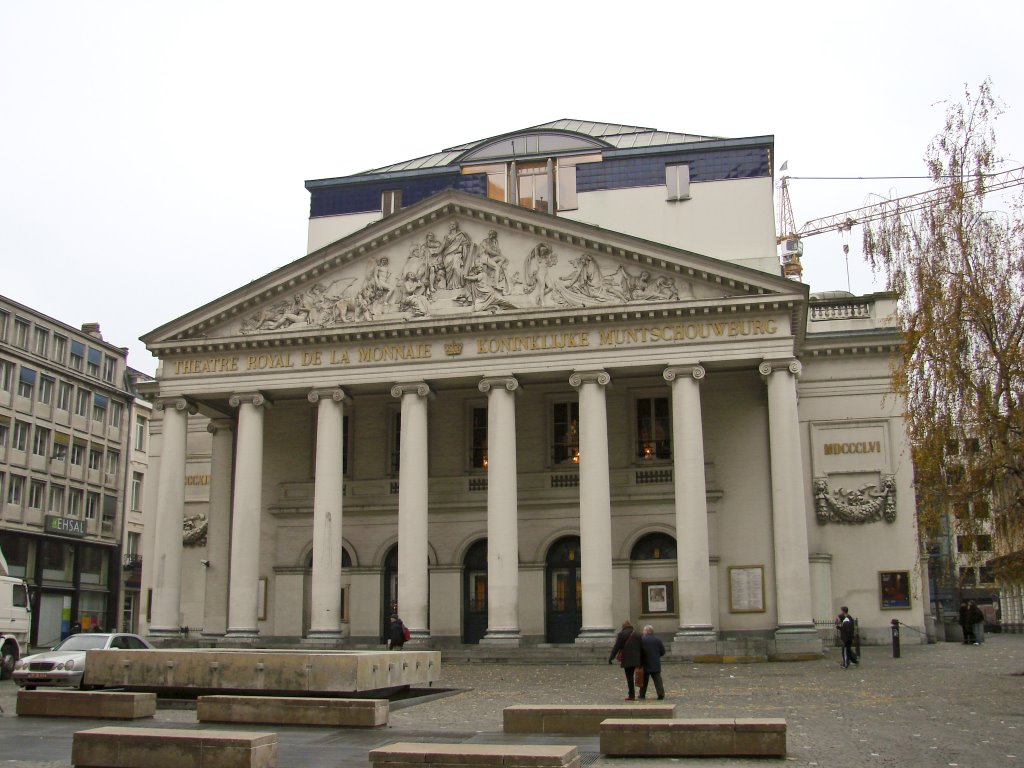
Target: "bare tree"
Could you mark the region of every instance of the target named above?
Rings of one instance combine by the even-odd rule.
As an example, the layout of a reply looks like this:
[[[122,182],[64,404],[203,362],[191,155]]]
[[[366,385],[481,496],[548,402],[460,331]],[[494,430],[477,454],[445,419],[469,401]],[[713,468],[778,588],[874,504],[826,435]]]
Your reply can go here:
[[[899,210],[864,228],[864,251],[873,268],[885,273],[889,287],[899,295],[899,319],[906,343],[892,373],[895,391],[905,399],[918,489],[919,521],[924,533],[936,533],[945,510],[955,511],[958,533],[978,534],[978,519],[990,509],[1001,552],[1024,550],[1024,351],[1024,198],[1018,193],[986,196],[986,180],[998,166],[994,125],[1002,110],[987,79],[973,95],[966,87],[963,102],[949,106],[942,131],[932,140],[925,155],[928,172],[939,190],[928,207],[909,212]],[[1024,557],[1002,558],[1004,577],[1019,578],[1024,572]]]

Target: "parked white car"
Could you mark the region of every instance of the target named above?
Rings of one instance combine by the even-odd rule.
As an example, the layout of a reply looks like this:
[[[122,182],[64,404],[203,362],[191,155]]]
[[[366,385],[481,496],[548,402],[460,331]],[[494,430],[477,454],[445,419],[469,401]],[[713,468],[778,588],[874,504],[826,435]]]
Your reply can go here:
[[[13,678],[16,684],[30,690],[40,686],[65,686],[82,687],[87,650],[111,649],[130,650],[153,648],[146,640],[136,634],[118,633],[89,633],[72,634],[50,650],[19,659],[14,665]]]

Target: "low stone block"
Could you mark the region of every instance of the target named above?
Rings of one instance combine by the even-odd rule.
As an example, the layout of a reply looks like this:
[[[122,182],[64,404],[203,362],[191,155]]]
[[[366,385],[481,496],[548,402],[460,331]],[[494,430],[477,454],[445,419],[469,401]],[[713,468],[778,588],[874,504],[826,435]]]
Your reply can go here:
[[[397,768],[402,765],[436,768],[467,766],[501,766],[505,768],[579,768],[580,762],[577,747],[570,745],[499,745],[398,742],[369,752],[369,759],[372,765],[384,768]]]
[[[197,719],[201,722],[225,722],[267,724],[366,727],[378,727],[387,725],[389,717],[389,702],[385,699],[350,699],[323,697],[274,697],[213,695],[198,697],[197,702]]]
[[[136,719],[154,717],[156,709],[156,693],[137,693],[105,691],[51,690],[18,690],[16,712],[20,716],[75,717],[98,719]]]
[[[786,720],[777,718],[702,719],[630,719],[616,718],[603,721],[600,727],[600,748],[602,753],[611,756],[711,757],[720,756],[767,756],[784,757],[786,753]]]
[[[277,768],[278,739],[276,733],[210,730],[110,727],[104,727],[76,732],[73,737],[71,762],[78,768]]]

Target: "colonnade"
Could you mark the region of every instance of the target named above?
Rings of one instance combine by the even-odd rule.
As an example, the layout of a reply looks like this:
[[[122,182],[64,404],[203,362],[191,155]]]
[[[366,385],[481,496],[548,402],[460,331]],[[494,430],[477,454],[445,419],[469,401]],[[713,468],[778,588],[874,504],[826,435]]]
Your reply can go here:
[[[238,420],[216,419],[209,426],[214,435],[211,469],[209,532],[210,559],[220,571],[208,574],[205,633],[243,642],[257,638],[259,564],[264,412],[272,405],[263,393],[239,393],[229,398]],[[814,635],[796,385],[800,363],[792,359],[762,362],[758,370],[767,383],[777,636]],[[711,582],[700,387],[707,373],[700,364],[666,367],[662,376],[671,388],[678,579],[679,626],[675,642],[708,642],[716,639]],[[610,479],[605,389],[612,379],[607,370],[574,370],[568,380],[579,396],[579,461],[582,624],[577,643],[606,643],[614,634]],[[515,400],[520,382],[511,374],[482,377],[478,389],[487,395],[489,461],[487,465],[488,627],[482,643],[519,645],[519,572]],[[424,381],[396,382],[390,392],[401,404],[398,512],[398,601],[413,640],[428,641],[428,401],[432,391]],[[310,638],[341,639],[341,602],[343,411],[346,395],[340,386],[312,390],[307,398],[317,409]],[[159,477],[150,635],[178,635],[187,420],[192,407],[185,397],[157,401],[164,413],[163,440]],[[230,518],[230,566],[225,580],[223,567]]]

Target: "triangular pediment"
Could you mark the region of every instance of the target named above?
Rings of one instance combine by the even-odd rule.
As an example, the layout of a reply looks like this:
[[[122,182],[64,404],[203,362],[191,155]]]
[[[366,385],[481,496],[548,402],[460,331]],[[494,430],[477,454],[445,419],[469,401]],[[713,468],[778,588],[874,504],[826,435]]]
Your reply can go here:
[[[192,343],[203,345],[308,335],[388,332],[388,328],[470,323],[500,318],[529,321],[535,316],[577,315],[583,312],[670,309],[697,304],[801,294],[803,287],[776,276],[581,223],[458,192],[443,192],[306,256],[142,337],[151,349]]]

